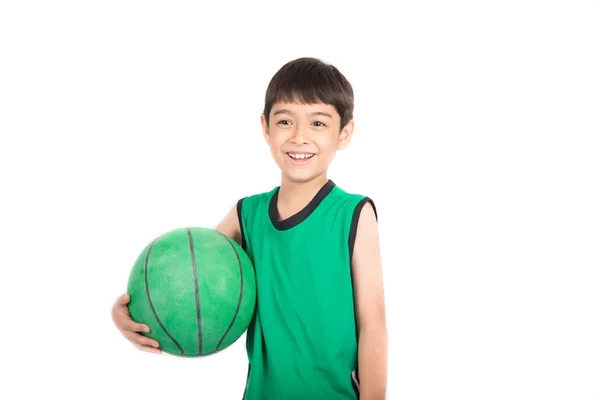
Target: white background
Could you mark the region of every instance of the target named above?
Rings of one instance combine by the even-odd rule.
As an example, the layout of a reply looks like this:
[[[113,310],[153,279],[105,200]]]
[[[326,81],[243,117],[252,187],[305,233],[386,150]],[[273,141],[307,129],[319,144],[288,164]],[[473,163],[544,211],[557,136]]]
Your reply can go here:
[[[259,2],[222,3],[134,1],[5,1],[0,6],[0,162],[1,330],[2,398],[123,399],[241,399],[247,371],[244,337],[222,353],[200,360],[142,353],[118,334],[109,314],[114,301],[125,289],[133,261],[148,242],[168,230],[189,226],[214,227],[239,198],[278,186],[279,172],[261,136],[259,119],[268,82],[282,65],[298,57],[317,57],[337,66],[354,87],[356,128],[353,142],[332,164],[329,177],[345,190],[372,196],[379,211],[389,336],[389,399],[600,400],[600,1],[419,1],[393,3]]]

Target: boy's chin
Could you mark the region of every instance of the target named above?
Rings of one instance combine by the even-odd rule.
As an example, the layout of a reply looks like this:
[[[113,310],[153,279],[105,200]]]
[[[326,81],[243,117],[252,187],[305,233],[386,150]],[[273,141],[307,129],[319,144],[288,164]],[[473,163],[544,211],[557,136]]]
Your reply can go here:
[[[309,182],[320,177],[325,174],[326,176],[326,171],[317,172],[313,171],[291,171],[283,171],[282,175],[283,179],[289,182],[298,183],[304,183]]]

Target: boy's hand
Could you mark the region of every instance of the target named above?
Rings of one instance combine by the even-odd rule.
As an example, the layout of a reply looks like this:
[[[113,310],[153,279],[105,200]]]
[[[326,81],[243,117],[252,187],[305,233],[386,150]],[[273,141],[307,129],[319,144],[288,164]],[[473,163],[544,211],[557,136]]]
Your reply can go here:
[[[117,299],[112,309],[112,317],[115,324],[123,336],[136,346],[140,350],[157,354],[161,354],[162,352],[158,342],[140,334],[137,332],[149,332],[149,327],[146,325],[137,323],[132,320],[127,305],[130,300],[130,296],[128,294],[124,294]]]

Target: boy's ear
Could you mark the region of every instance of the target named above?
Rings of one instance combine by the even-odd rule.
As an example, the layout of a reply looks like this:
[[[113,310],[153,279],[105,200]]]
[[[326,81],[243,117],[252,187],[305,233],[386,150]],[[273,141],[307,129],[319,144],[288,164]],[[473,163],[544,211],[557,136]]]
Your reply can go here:
[[[354,129],[354,120],[350,120],[342,130],[339,137],[338,142],[338,149],[341,150],[346,148],[350,142]]]
[[[268,145],[270,144],[270,140],[269,129],[267,125],[264,113],[262,113],[261,116],[261,122],[263,133],[263,137]]]

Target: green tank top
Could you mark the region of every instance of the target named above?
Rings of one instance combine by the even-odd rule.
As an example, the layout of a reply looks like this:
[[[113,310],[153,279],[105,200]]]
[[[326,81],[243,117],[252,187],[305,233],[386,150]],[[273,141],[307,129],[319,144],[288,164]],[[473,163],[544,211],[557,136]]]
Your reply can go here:
[[[304,209],[287,219],[280,220],[277,208],[278,187],[268,192],[244,198],[238,202],[237,207],[242,236],[242,246],[252,261],[255,269],[257,286],[257,308],[247,332],[246,346],[249,362],[244,400],[318,400],[359,399],[358,362],[358,347],[351,268],[351,260],[359,214],[367,200],[374,206],[372,200],[365,196],[347,193],[329,180]]]

